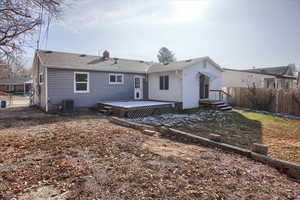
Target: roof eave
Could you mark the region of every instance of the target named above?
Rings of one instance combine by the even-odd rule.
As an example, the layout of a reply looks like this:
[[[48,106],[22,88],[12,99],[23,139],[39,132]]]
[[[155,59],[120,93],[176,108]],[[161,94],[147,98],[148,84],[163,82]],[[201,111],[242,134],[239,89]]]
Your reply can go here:
[[[141,74],[145,74],[148,72],[139,71],[141,72],[128,71],[130,70],[126,71],[124,70],[122,71],[123,70],[118,71],[110,70],[93,69],[76,68],[68,66],[61,67],[61,66],[48,65],[44,65],[45,67],[53,69],[66,70],[83,71],[87,71],[104,72],[121,73],[128,73]]]

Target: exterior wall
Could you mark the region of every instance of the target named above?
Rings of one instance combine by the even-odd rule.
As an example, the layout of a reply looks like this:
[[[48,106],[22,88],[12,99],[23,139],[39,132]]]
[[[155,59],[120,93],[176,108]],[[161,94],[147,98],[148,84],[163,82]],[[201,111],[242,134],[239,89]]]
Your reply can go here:
[[[162,72],[150,73],[148,76],[149,95],[149,99],[156,100],[167,101],[171,101],[182,102],[182,72],[180,71],[177,72],[173,71],[171,72]],[[169,75],[169,90],[160,90],[159,83],[159,76]]]
[[[74,93],[74,70],[47,69],[48,79],[48,89],[49,111],[57,108],[56,104],[61,104],[63,100],[68,99],[74,99],[74,106],[78,108],[81,107],[94,107],[98,101],[115,100],[133,100],[134,96],[134,74],[124,73],[124,84],[120,84],[109,85],[109,72],[96,72],[90,71],[89,74],[89,85],[90,89],[89,93]],[[88,71],[81,71],[84,72],[88,72]]]
[[[47,104],[46,95],[46,77],[45,72],[46,74],[46,69],[40,62],[38,58],[39,57],[35,57],[33,65],[33,70],[34,68],[33,75],[33,88],[34,94],[33,99],[33,103],[39,107],[44,110],[46,110],[46,102]],[[44,81],[41,85],[39,82],[39,75],[41,72],[44,76]]]
[[[253,87],[253,82],[257,88],[267,88],[266,80],[269,79],[273,79],[275,84],[275,88],[286,88],[288,83],[290,89],[291,88],[297,88],[296,81],[292,79],[281,79],[271,75],[267,75],[254,73],[235,71],[229,70],[225,70],[222,74],[223,78],[223,87],[240,87],[244,88]],[[268,87],[270,88],[274,88],[274,86],[272,85]]]
[[[143,98],[144,100],[148,100],[149,98],[149,88],[148,83],[146,79],[147,78],[143,79]]]
[[[212,90],[220,90],[222,86],[222,72],[214,66],[208,62],[204,62],[195,64],[191,66],[184,69],[183,72],[183,85],[182,89],[183,99],[183,109],[195,108],[199,106],[200,94],[200,84],[199,77],[201,72],[209,77],[209,89]],[[211,92],[209,92],[209,99],[214,100],[218,98],[218,97],[217,93]]]
[[[278,86],[276,87],[281,88],[287,89],[292,88],[297,88],[297,81],[292,79],[277,79]]]
[[[255,83],[255,86],[258,88],[263,88],[265,84],[264,78],[276,78],[274,77],[275,76],[252,73],[236,71],[228,70],[224,70],[222,74],[223,78],[223,82],[222,86],[225,87],[243,87],[247,88],[249,87],[253,87],[253,83]]]

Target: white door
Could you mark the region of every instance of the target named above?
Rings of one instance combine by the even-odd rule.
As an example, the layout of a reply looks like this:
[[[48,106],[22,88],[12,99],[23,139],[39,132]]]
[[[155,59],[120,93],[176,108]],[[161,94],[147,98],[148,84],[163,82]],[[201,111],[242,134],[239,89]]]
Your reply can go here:
[[[139,100],[143,99],[143,77],[139,76],[135,76],[134,79],[134,98],[135,100]]]

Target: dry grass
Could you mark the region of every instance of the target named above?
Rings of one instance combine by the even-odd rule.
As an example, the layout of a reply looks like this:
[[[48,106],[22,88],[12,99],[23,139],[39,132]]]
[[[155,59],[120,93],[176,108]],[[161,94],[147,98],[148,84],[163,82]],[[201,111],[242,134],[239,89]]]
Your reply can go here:
[[[10,119],[0,121],[0,199],[79,199],[231,199],[296,199],[300,196],[299,184],[291,181],[284,175],[272,168],[233,154],[227,154],[210,149],[175,142],[157,137],[143,135],[139,132],[112,124],[105,119],[100,119],[94,116],[82,116],[73,118],[65,117],[58,117],[33,120]]]
[[[297,163],[300,164],[300,147],[295,144],[300,141],[300,121],[258,113],[236,110],[235,112],[227,113],[226,116],[226,120],[222,121],[205,121],[184,126],[176,127],[175,128],[205,137],[208,137],[211,132],[222,136],[222,141],[226,143],[235,145],[244,148],[251,149],[252,143],[263,143],[269,145],[269,155],[276,158]]]
[[[296,143],[300,142],[300,121],[296,120],[279,117],[257,113],[248,112],[244,111],[237,111],[244,116],[251,120],[259,121],[262,125],[262,143],[269,145],[269,152],[271,156],[277,158],[293,162],[300,164],[300,144],[296,146]]]

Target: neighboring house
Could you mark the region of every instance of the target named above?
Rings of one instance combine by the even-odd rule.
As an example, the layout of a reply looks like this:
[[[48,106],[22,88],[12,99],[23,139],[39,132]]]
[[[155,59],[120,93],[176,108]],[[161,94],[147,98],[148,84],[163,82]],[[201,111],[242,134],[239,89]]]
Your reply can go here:
[[[258,68],[245,70],[227,69],[223,69],[223,87],[246,87],[269,88],[297,88],[297,74],[294,65],[285,66],[266,68]]]
[[[29,77],[12,77],[10,78],[4,78],[0,79],[0,91],[4,92],[13,93],[29,93],[29,92],[32,87],[32,79]]]
[[[199,107],[199,99],[216,99],[218,96],[216,92],[212,92],[209,90],[220,90],[222,81],[222,68],[208,57],[199,58],[176,62],[163,65],[158,63],[116,58],[110,58],[107,51],[104,52],[102,57],[79,54],[37,50],[35,54],[33,65],[34,95],[34,103],[46,111],[56,110],[61,104],[63,100],[73,99],[76,108],[87,107],[95,107],[98,101],[143,100],[150,100],[169,101],[181,103],[183,109]]]

